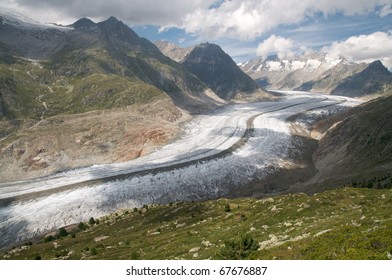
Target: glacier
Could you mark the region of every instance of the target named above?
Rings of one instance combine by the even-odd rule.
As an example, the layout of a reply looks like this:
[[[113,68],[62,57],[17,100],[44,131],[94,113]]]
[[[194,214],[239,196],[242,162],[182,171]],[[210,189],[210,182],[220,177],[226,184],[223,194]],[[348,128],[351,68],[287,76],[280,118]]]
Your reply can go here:
[[[30,180],[0,184],[0,248],[67,225],[85,221],[92,217],[100,217],[121,209],[128,209],[145,205],[158,204],[181,201],[195,201],[218,198],[224,196],[232,190],[245,186],[254,180],[260,180],[279,169],[288,157],[288,151],[293,145],[287,118],[299,113],[312,112],[311,116],[326,114],[337,111],[337,107],[344,108],[359,105],[359,101],[345,97],[320,95],[301,92],[281,92],[285,96],[278,102],[262,102],[227,105],[206,114],[197,116],[185,124],[179,139],[146,156],[128,162],[98,165],[67,171],[49,176]]]

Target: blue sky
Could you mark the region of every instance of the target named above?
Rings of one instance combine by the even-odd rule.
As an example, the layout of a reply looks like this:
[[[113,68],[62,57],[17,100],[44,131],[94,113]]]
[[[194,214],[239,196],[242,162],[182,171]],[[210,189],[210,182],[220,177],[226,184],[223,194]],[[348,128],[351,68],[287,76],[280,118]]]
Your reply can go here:
[[[392,0],[386,0],[264,0],[149,0],[67,0],[2,0],[0,6],[15,10],[41,22],[55,22],[65,24],[71,23],[82,17],[88,17],[95,21],[101,21],[113,15],[133,28],[141,36],[151,40],[167,40],[185,47],[208,41],[219,45],[238,62],[245,61],[258,56],[262,57],[272,54],[287,56],[307,50],[322,50],[337,56],[344,56],[353,61],[359,62],[379,59],[392,70]]]
[[[392,31],[392,14],[382,17],[373,12],[365,15],[360,15],[346,16],[340,13],[326,17],[321,14],[306,19],[296,24],[282,24],[263,34],[249,40],[241,40],[233,38],[206,38],[193,33],[188,33],[183,29],[174,27],[161,31],[159,26],[149,25],[130,25],[139,35],[152,41],[159,40],[164,40],[172,42],[182,47],[186,47],[207,41],[218,44],[238,62],[245,61],[257,57],[256,51],[259,44],[274,34],[289,39],[293,41],[295,45],[292,50],[298,52],[305,48],[320,50],[326,46],[338,41],[344,41],[351,37],[361,35],[369,35],[376,32],[387,32]]]

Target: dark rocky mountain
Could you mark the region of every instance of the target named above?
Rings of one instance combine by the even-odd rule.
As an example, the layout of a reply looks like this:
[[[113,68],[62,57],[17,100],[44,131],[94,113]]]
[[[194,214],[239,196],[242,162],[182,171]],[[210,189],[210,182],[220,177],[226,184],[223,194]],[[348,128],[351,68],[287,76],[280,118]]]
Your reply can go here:
[[[219,46],[213,44],[205,43],[197,46],[183,59],[182,64],[186,69],[195,75],[208,86],[220,97],[227,100],[261,91],[260,87],[247,75],[239,68],[229,55],[224,52]]]

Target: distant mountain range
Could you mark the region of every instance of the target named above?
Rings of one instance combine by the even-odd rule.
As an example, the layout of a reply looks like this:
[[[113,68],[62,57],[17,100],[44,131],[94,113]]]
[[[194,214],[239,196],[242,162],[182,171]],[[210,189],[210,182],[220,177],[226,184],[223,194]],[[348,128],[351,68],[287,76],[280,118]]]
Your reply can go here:
[[[302,56],[296,56],[290,59],[281,59],[275,55],[262,60],[262,58],[239,64],[240,68],[254,79],[260,86],[269,88],[287,90],[300,90],[321,93],[351,96],[364,96],[364,95],[385,93],[392,88],[392,74],[379,60],[369,64],[365,63],[353,63],[348,61],[344,58],[331,58],[327,54],[319,52],[312,52]]]

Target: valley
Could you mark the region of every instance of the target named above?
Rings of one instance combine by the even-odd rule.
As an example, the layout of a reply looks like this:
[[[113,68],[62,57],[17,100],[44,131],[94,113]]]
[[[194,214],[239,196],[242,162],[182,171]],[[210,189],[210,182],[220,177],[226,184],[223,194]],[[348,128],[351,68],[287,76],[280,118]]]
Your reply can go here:
[[[359,104],[359,102],[348,98],[332,96],[328,97],[300,92],[292,93],[286,92],[280,102],[263,102],[229,105],[217,109],[211,114],[199,115],[184,125],[181,138],[148,155],[128,162],[99,165],[67,171],[41,178],[0,184],[1,221],[2,247],[17,241],[22,240],[53,229],[85,220],[92,216],[99,217],[120,209],[126,209],[154,204],[164,204],[177,201],[195,201],[218,198],[227,195],[232,191],[245,186],[250,183],[264,178],[282,168],[294,165],[288,151],[294,147],[287,119],[293,115],[322,108],[327,108],[322,114],[328,114],[328,108],[334,112]],[[275,189],[275,193],[283,192],[285,189]]]
[[[323,46],[290,35],[307,33],[297,30],[268,36],[268,28],[243,36],[250,24],[236,31],[237,19],[227,29],[213,28],[206,32],[171,23],[141,26],[141,21],[133,22],[127,13],[124,22],[105,12],[90,18],[73,14],[66,24],[41,23],[16,12],[0,7],[0,259],[353,259],[392,259],[391,223],[392,153],[392,73],[390,21],[386,20],[382,31],[354,36],[337,41],[319,40]],[[208,14],[241,2],[241,11],[247,8],[243,1],[217,1],[208,8]],[[243,245],[251,251],[241,252]],[[261,28],[263,20],[254,25]],[[258,17],[257,8],[251,15]]]

